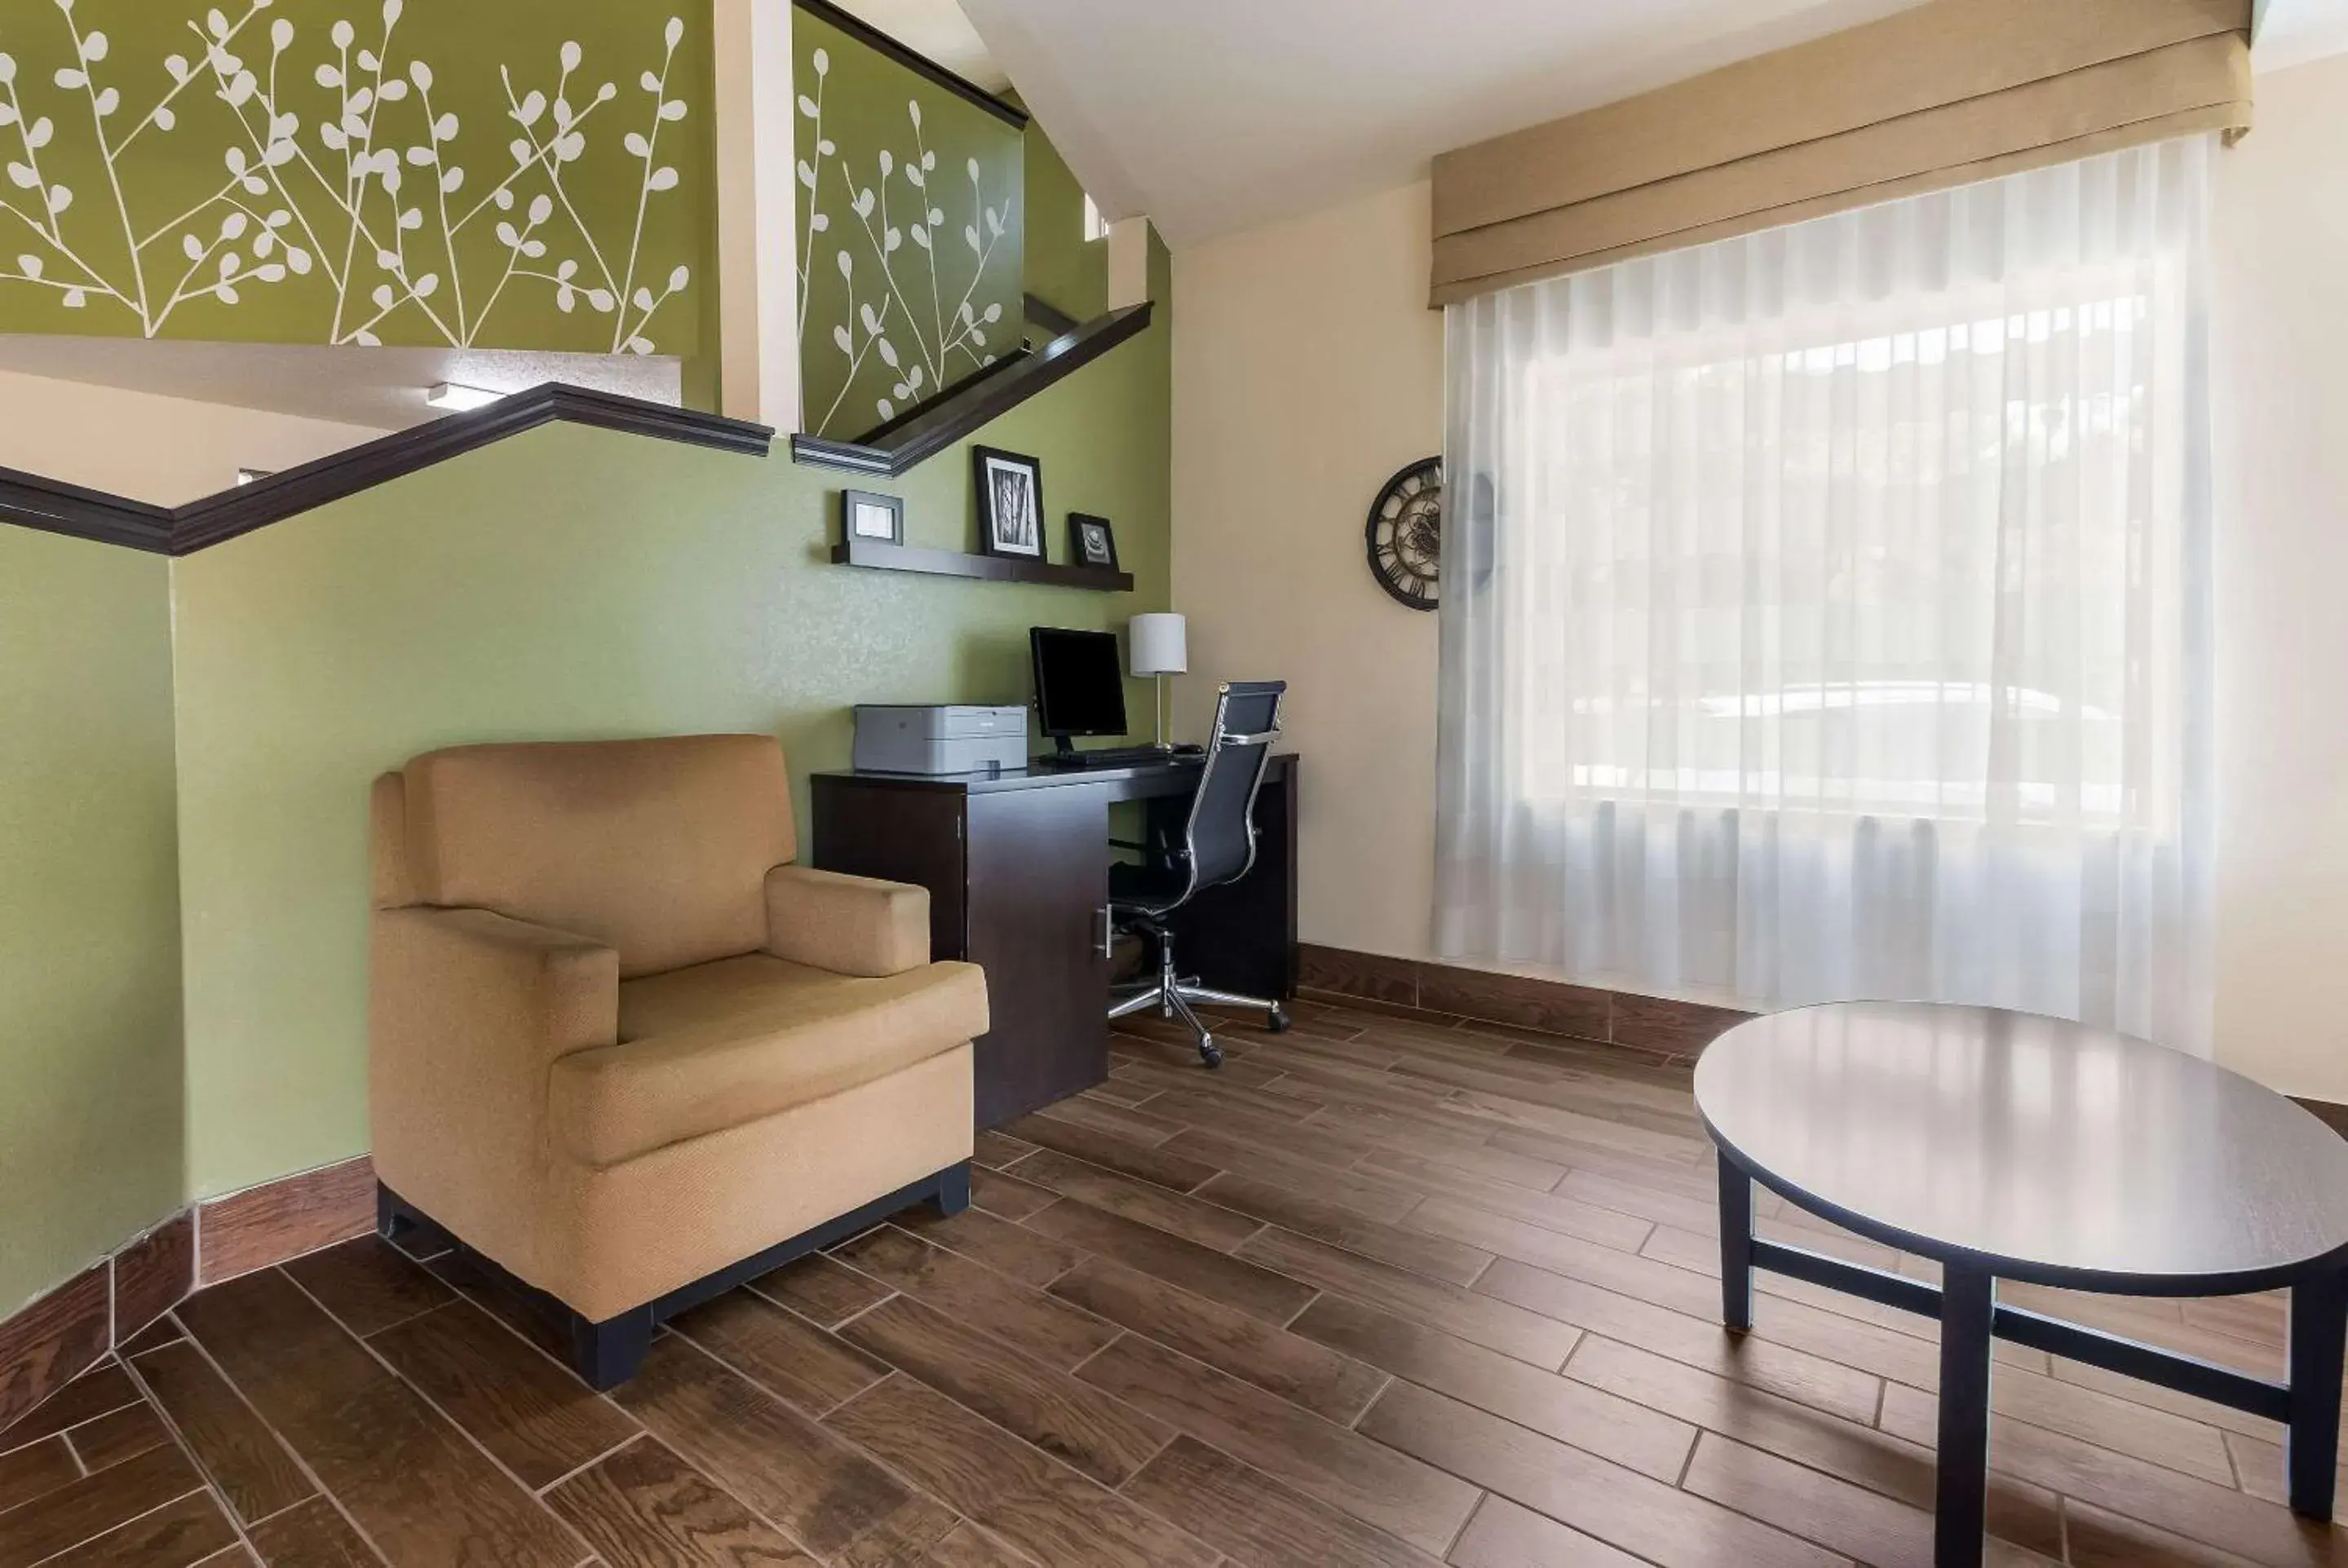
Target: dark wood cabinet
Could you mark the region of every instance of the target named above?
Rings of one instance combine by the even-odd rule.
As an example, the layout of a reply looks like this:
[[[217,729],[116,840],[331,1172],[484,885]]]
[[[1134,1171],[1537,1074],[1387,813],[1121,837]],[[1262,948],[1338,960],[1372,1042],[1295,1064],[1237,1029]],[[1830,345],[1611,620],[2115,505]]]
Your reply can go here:
[[[1194,764],[1151,764],[1095,771],[932,777],[847,772],[818,774],[812,781],[812,863],[824,869],[918,884],[931,893],[932,955],[978,963],[987,973],[992,1029],[976,1042],[976,1122],[994,1127],[1106,1079],[1109,967],[1101,944],[1110,859],[1109,807],[1119,801],[1143,800],[1151,813],[1184,813],[1200,770]],[[1247,878],[1202,896],[1178,918],[1177,939],[1184,968],[1217,987],[1284,999],[1293,993],[1296,958],[1296,758],[1273,757],[1257,799],[1258,862]]]

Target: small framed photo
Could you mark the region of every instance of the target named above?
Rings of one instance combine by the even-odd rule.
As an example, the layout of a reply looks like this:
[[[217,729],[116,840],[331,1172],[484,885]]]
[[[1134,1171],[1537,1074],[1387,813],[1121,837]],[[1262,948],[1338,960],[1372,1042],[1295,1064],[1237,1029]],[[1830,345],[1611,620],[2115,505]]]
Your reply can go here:
[[[1117,570],[1118,566],[1112,525],[1106,518],[1072,512],[1068,517],[1069,557],[1072,563],[1079,566]]]
[[[984,446],[976,446],[973,453],[983,553],[1042,561],[1045,556],[1039,459]]]
[[[863,539],[902,545],[905,541],[904,501],[901,497],[854,490],[842,491],[842,520],[843,542]]]

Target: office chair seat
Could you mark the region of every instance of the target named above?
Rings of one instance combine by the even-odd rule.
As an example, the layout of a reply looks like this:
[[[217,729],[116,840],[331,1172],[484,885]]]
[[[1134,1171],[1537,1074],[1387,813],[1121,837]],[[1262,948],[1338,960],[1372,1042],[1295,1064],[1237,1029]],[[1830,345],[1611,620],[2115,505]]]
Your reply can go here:
[[[1132,909],[1153,915],[1162,913],[1181,902],[1189,882],[1187,870],[1169,863],[1142,864],[1116,863],[1111,866],[1109,886],[1112,905],[1120,910]]]

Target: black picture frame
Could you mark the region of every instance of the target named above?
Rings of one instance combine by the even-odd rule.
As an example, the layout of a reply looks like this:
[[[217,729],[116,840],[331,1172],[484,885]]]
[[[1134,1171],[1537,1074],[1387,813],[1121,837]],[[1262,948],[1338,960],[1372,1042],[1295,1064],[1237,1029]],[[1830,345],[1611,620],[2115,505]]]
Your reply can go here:
[[[842,490],[840,513],[841,544],[849,545],[859,539],[882,541],[900,546],[905,544],[905,513],[903,497],[858,490]],[[887,514],[888,528],[885,533],[867,531],[865,527],[875,511]]]
[[[1071,512],[1067,518],[1069,565],[1114,571],[1120,570],[1112,523],[1108,518],[1093,515]],[[1090,541],[1097,533],[1097,549]]]
[[[1040,459],[980,445],[973,448],[973,479],[977,500],[981,554],[1042,562],[1046,559],[1045,528]]]

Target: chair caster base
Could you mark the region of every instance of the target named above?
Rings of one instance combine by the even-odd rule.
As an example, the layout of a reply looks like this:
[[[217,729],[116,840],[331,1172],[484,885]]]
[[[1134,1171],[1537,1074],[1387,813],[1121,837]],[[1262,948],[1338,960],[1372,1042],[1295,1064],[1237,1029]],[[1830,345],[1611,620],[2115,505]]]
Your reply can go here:
[[[1291,1020],[1284,1007],[1276,1006],[1269,1012],[1268,1031],[1274,1034],[1287,1033],[1292,1028]]]
[[[1203,1064],[1209,1071],[1220,1068],[1224,1059],[1224,1054],[1220,1047],[1210,1039],[1201,1040],[1199,1047],[1199,1052]]]

